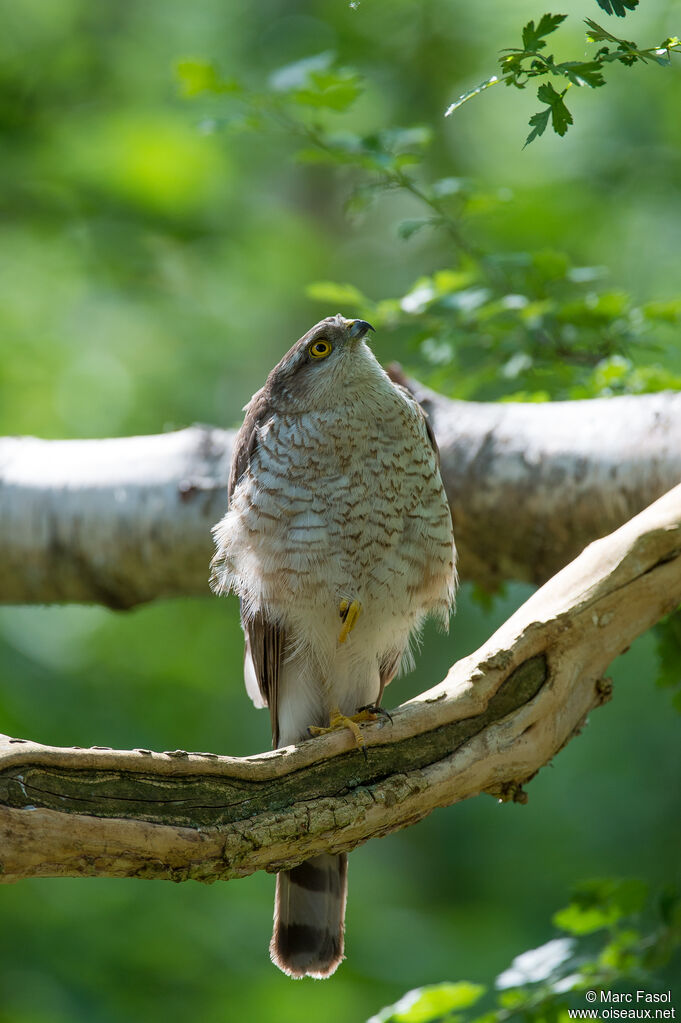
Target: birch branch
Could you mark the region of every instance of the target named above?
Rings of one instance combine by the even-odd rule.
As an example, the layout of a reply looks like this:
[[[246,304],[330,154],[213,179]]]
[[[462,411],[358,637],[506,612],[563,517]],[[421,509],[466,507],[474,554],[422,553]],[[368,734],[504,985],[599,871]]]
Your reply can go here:
[[[117,876],[209,881],[240,877],[260,869],[274,872],[323,851],[344,852],[367,840],[413,824],[435,809],[482,793],[525,802],[522,786],[580,730],[590,710],[607,700],[610,685],[602,674],[614,657],[681,601],[681,489],[680,485],[613,534],[594,543],[526,602],[479,651],[454,665],[443,682],[396,710],[391,723],[366,726],[368,753],[366,761],[345,731],[258,756],[239,759],[203,753],[61,749],[6,737],[0,741],[0,882],[40,876]]]
[[[11,437],[0,440],[0,603],[94,602],[121,609],[160,597],[208,594],[208,565],[212,550],[210,528],[224,513],[233,432],[197,426],[174,433],[117,439],[57,441]],[[668,393],[587,401],[538,404],[473,403],[450,400],[413,383],[413,389],[431,415],[441,452],[442,473],[453,512],[462,577],[493,587],[506,578],[543,583],[593,539],[612,531],[681,480],[681,394]]]

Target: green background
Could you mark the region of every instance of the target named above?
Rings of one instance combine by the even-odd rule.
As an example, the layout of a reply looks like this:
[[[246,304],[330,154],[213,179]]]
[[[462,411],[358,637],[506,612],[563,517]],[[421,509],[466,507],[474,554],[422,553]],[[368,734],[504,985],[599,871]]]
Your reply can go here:
[[[423,122],[435,130],[427,173],[465,175],[506,197],[475,229],[489,250],[560,248],[581,264],[609,266],[611,283],[641,301],[678,297],[681,224],[680,70],[614,68],[607,89],[570,95],[576,123],[564,140],[549,135],[522,151],[528,116],[538,107],[532,91],[489,90],[445,122],[442,112],[461,92],[494,71],[498,49],[515,44],[522,23],[545,8],[491,1],[478,5],[439,0],[265,2],[237,6],[210,0],[91,4],[85,0],[27,0],[0,6],[0,208],[0,433],[80,438],[158,432],[200,421],[231,427],[275,360],[318,318],[339,311],[306,298],[306,286],[320,278],[352,282],[374,300],[402,294],[418,276],[448,264],[447,241],[426,232],[398,241],[394,222],[413,213],[409,197],[390,195],[357,220],[343,217],[346,176],[293,162],[287,132],[211,130],[222,101],[190,102],[180,96],[174,68],[181,58],[207,59],[259,89],[278,66],[328,49],[364,74],[368,89],[345,119],[357,131]],[[274,879],[264,874],[218,886],[93,880],[35,881],[0,889],[0,1020],[4,1023],[111,1023],[122,1020],[364,1020],[411,987],[447,979],[487,982],[519,952],[552,938],[551,913],[566,903],[576,880],[603,875],[641,876],[655,887],[679,876],[681,744],[669,693],[655,687],[657,664],[653,637],[645,636],[613,666],[614,699],[530,786],[528,806],[499,805],[487,796],[434,814],[416,827],[361,848],[351,855],[346,962],[330,982],[290,982],[267,961]],[[242,643],[235,601],[206,598],[157,604],[123,614],[81,607],[0,609],[0,731],[53,744],[210,750],[239,755],[268,748],[268,716],[253,709],[241,682]],[[415,672],[393,684],[385,702],[390,707],[441,679],[452,661],[475,649],[530,592],[515,584],[486,611],[465,584],[449,638],[429,630]],[[649,44],[681,30],[680,5],[644,1],[643,10],[611,28]],[[426,372],[406,332],[375,336],[376,355]],[[607,18],[588,0],[572,3],[562,45],[579,58],[586,51],[580,17]],[[676,367],[679,353],[673,339],[659,361]]]

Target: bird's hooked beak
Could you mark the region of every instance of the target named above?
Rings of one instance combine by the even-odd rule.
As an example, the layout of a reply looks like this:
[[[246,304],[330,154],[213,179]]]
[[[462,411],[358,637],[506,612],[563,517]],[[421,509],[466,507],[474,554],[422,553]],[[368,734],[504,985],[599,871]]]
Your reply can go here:
[[[366,321],[357,319],[359,320],[349,321],[348,337],[354,340],[360,340],[366,335],[368,331],[374,331],[373,326]]]

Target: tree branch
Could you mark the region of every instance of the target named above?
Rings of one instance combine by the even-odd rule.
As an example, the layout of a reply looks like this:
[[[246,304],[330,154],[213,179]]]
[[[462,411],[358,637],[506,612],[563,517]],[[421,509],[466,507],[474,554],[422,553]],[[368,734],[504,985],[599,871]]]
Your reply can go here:
[[[156,436],[98,440],[49,441],[32,438],[0,439],[0,563],[0,603],[87,601],[122,609],[163,596],[208,594],[207,575],[212,548],[210,528],[224,513],[233,432],[200,426]],[[413,383],[413,389],[431,415],[441,452],[442,470],[454,517],[461,575],[492,587],[505,579],[544,582],[592,540],[614,529],[681,480],[681,394],[668,393],[587,401],[538,404],[493,404],[452,401]]]
[[[415,823],[434,809],[487,791],[498,798],[525,801],[521,787],[578,732],[590,710],[608,699],[609,685],[602,677],[607,665],[635,638],[681,602],[681,484],[610,536],[596,542],[527,601],[477,653],[455,664],[442,683],[399,708],[392,723],[367,726],[368,756],[366,762],[347,733],[338,733],[259,756],[239,759],[202,753],[60,749],[5,737],[0,743],[0,880],[7,882],[34,876],[126,876],[213,881],[289,866],[323,850],[346,851],[369,839]]]
[[[461,575],[491,588],[508,579],[542,584],[580,553],[588,543],[613,531],[681,481],[681,393],[674,392],[576,401],[536,403],[483,403],[452,401],[414,382],[413,392],[429,413],[443,454],[442,475],[453,512]]]

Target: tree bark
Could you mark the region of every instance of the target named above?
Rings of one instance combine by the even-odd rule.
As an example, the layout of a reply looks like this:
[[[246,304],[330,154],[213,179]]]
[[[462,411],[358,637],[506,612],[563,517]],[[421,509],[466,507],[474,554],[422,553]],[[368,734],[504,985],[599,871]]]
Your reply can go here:
[[[98,440],[49,441],[32,438],[0,439],[0,603],[96,602],[120,609],[160,597],[208,594],[208,565],[212,551],[210,528],[224,513],[233,432],[198,426],[165,435]],[[452,508],[462,577],[493,588],[506,578],[543,583],[592,540],[613,530],[681,480],[681,394],[671,393],[545,404],[493,404],[452,401],[412,382],[411,386],[430,414],[440,448],[443,477]]]
[[[418,821],[433,809],[485,792],[502,799],[526,800],[522,786],[578,732],[590,710],[608,699],[609,684],[602,674],[613,658],[681,601],[681,489],[680,485],[613,534],[594,543],[523,605],[479,651],[454,665],[442,683],[399,708],[391,722],[366,726],[367,760],[344,731],[260,756],[238,759],[203,753],[61,749],[4,737],[0,743],[0,881],[39,876],[124,876],[209,881],[239,877],[260,869],[275,871],[322,851],[339,852]]]

